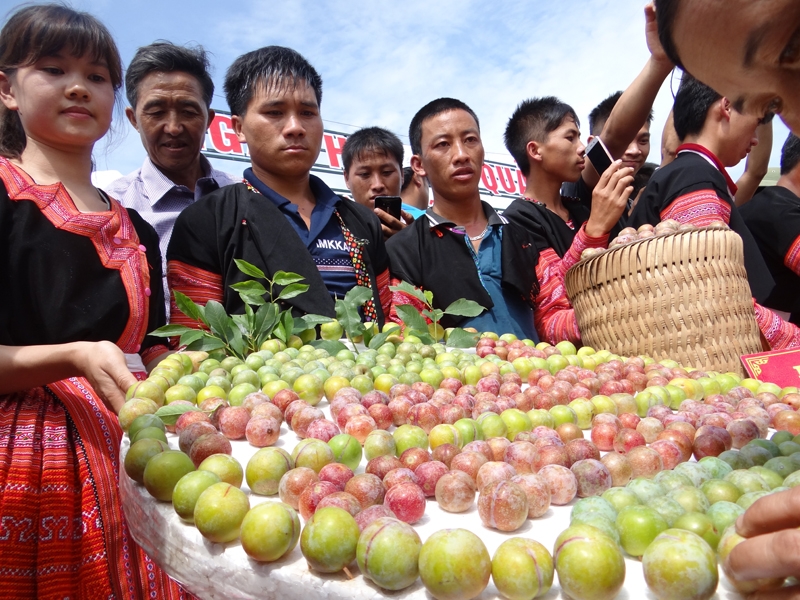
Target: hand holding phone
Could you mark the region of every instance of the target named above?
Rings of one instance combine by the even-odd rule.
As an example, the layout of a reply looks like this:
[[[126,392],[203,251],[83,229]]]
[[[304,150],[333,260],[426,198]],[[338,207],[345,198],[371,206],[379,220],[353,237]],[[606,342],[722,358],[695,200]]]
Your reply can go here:
[[[585,154],[594,167],[598,175],[602,175],[612,164],[613,160],[610,154],[600,138],[601,137],[596,137],[586,146]]]
[[[377,196],[375,199],[374,206],[386,212],[394,218],[399,220],[401,217],[401,209],[402,199],[398,196]]]

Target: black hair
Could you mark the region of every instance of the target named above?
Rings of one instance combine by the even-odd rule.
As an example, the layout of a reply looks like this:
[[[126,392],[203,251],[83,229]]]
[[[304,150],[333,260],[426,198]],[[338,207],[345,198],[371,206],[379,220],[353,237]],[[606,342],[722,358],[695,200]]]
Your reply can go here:
[[[59,4],[45,4],[24,7],[12,14],[0,32],[0,71],[11,77],[19,68],[31,65],[43,57],[52,56],[64,51],[75,57],[88,56],[107,67],[111,83],[115,92],[120,88],[122,81],[122,65],[118,49],[109,31],[98,19],[86,12],[80,12]],[[26,137],[17,111],[8,110],[0,103],[0,156],[19,158],[26,146]]]
[[[479,119],[473,110],[463,102],[459,100],[451,98],[440,98],[430,102],[421,108],[414,116],[411,121],[409,128],[409,136],[412,153],[416,155],[420,155],[422,151],[421,145],[422,131],[422,123],[426,120],[452,110],[463,110],[471,115],[480,129]]]
[[[780,174],[785,175],[791,172],[800,162],[800,138],[790,132],[782,148],[780,167]]]
[[[680,0],[655,0],[655,5],[659,38],[664,51],[670,60],[677,66],[683,70],[683,66],[678,55],[677,48],[673,39],[673,32],[674,22],[678,11],[678,7]]]
[[[711,88],[696,79],[687,73],[683,74],[682,80],[674,101],[673,112],[674,127],[678,137],[682,142],[688,135],[696,135],[701,132],[705,124],[709,110],[722,96]]]
[[[516,109],[509,120],[504,135],[504,143],[509,152],[515,160],[523,174],[528,176],[530,168],[527,152],[527,144],[531,141],[544,142],[549,134],[556,129],[568,118],[574,121],[579,128],[580,123],[576,113],[572,107],[552,96],[530,99],[522,102]]]
[[[312,65],[300,54],[292,49],[279,46],[267,46],[245,54],[237,58],[227,71],[224,86],[227,101],[232,114],[242,116],[246,111],[249,103],[259,85],[278,90],[293,89],[300,83],[305,83],[314,90],[318,105],[321,105],[322,93],[322,79]]]
[[[403,180],[401,188],[401,192],[406,190],[413,180],[415,173],[412,167],[403,167]]]
[[[590,113],[588,118],[589,122],[589,133],[594,136],[600,135],[605,124],[619,99],[623,93],[621,90],[609,96],[598,104]],[[649,112],[646,123],[649,125],[653,122],[654,116],[652,108]]]
[[[630,196],[631,198],[635,198],[636,194],[647,185],[654,172],[658,169],[658,165],[651,162],[645,162],[640,168],[634,176],[633,187],[633,191]]]
[[[190,47],[179,46],[167,41],[157,41],[149,45],[141,47],[137,50],[127,69],[125,77],[126,96],[131,107],[135,109],[137,104],[140,83],[150,74],[156,72],[166,73],[177,72],[182,72],[192,76],[200,83],[203,93],[203,99],[207,108],[210,108],[214,91],[214,84],[209,72],[210,65],[205,51],[202,46]]]
[[[345,172],[349,174],[354,158],[359,158],[366,153],[378,152],[395,159],[400,168],[403,163],[404,149],[401,141],[394,133],[379,127],[369,127],[358,130],[348,137],[342,150],[342,159]]]

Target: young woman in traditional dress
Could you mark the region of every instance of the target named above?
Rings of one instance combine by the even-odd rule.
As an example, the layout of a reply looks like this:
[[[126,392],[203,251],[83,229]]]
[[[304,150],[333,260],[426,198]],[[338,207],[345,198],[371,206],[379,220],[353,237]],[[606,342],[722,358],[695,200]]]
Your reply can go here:
[[[91,184],[93,144],[108,131],[122,74],[119,53],[107,29],[92,16],[57,5],[39,5],[19,9],[0,30],[0,289],[4,295],[0,305],[0,598],[177,598],[185,595],[134,543],[125,524],[118,493],[120,429],[116,415],[124,400],[124,390],[136,380],[131,371],[144,372],[143,362],[153,361],[167,350],[145,334],[165,322],[157,234],[134,211],[130,213]]]

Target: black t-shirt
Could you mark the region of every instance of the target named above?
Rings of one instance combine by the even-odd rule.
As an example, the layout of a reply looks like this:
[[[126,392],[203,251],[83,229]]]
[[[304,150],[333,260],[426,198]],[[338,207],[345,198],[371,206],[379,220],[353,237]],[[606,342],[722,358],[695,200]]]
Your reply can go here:
[[[800,276],[785,263],[800,265],[800,198],[791,191],[781,186],[770,186],[757,194],[739,210],[753,236],[776,283],[775,289],[765,302],[767,307],[791,313],[790,321],[800,327]]]

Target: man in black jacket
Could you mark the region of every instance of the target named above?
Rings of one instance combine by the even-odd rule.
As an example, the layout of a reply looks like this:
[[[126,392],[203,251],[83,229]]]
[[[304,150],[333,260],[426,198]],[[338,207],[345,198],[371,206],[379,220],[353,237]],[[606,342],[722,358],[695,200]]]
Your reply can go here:
[[[420,176],[428,179],[433,190],[434,204],[427,213],[387,242],[393,281],[405,281],[419,288],[432,292],[434,306],[443,309],[457,299],[464,298],[475,301],[486,309],[478,317],[468,318],[445,317],[441,322],[443,326],[472,326],[479,330],[515,334],[520,338],[536,339],[532,309],[538,287],[535,271],[538,254],[534,234],[505,220],[479,198],[479,185],[484,155],[477,116],[467,105],[455,99],[441,98],[424,106],[412,119],[409,135],[413,154],[411,165]],[[393,300],[399,303],[414,303],[408,295],[397,293]]]
[[[374,295],[364,307],[364,317],[382,323],[391,298],[388,288],[388,262],[379,219],[367,208],[339,197],[322,181],[309,173],[321,150],[323,127],[320,111],[322,80],[314,69],[297,51],[272,45],[240,56],[227,71],[224,87],[232,115],[232,123],[239,140],[247,144],[252,166],[244,171],[244,182],[217,190],[185,210],[177,220],[167,254],[169,288],[180,291],[202,305],[211,298],[223,303],[228,312],[243,312],[244,308],[238,295],[229,285],[248,278],[237,269],[233,259],[244,259],[264,271],[269,278],[279,270],[299,273],[310,287],[308,291],[287,301],[297,314],[311,313],[334,316],[334,298],[341,297],[356,285],[371,287]],[[173,322],[192,324],[175,309]]]

